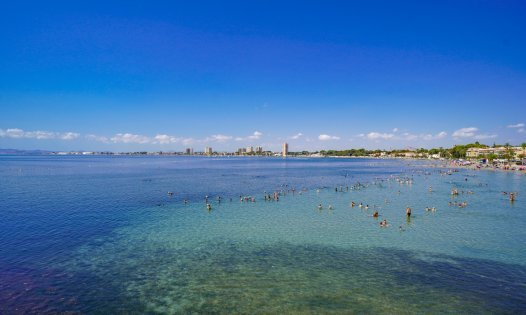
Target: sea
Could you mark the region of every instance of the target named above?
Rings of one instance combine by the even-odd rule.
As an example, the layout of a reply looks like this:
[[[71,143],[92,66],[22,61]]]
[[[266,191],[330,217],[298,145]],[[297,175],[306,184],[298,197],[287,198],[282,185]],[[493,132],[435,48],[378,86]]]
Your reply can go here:
[[[0,155],[0,314],[347,314],[352,313],[369,314],[526,314],[526,177],[522,173],[484,170],[450,169],[439,162],[379,159],[157,156],[24,156]],[[508,192],[518,192],[515,202],[510,202]],[[406,207],[411,207],[411,217],[406,216]],[[456,188],[459,195],[450,194]],[[379,225],[385,219],[387,227]]]

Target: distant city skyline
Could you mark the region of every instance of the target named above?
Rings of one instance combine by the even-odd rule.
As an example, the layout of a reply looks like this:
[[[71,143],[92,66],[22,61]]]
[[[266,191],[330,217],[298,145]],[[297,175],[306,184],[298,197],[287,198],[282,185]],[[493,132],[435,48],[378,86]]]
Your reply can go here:
[[[107,151],[184,151],[190,147],[199,152],[210,146],[216,151],[231,151],[250,147],[279,152],[286,141],[290,151],[360,148],[389,149],[446,147],[478,141],[485,144],[526,143],[526,42],[522,31],[526,28],[526,4],[520,1],[492,2],[465,2],[377,1],[358,3],[267,2],[263,5],[234,1],[226,3],[165,3],[158,5],[142,1],[126,4],[94,1],[87,4],[68,2],[5,4],[0,15],[0,148],[21,149]]]

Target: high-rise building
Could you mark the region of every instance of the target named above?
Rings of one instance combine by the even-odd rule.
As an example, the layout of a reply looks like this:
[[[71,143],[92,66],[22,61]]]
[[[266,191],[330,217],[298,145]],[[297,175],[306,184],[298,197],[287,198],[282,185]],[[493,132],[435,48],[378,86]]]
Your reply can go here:
[[[189,155],[193,155],[193,148],[186,148],[186,154]]]
[[[286,157],[288,154],[288,143],[283,143],[282,148],[282,156]]]
[[[256,149],[256,154],[260,155],[261,153],[262,155],[263,150],[261,146],[257,146]]]
[[[206,147],[205,150],[205,155],[212,155],[213,151],[211,147]]]
[[[246,149],[246,152],[249,153],[249,154],[254,152],[253,147],[252,146],[248,146]]]

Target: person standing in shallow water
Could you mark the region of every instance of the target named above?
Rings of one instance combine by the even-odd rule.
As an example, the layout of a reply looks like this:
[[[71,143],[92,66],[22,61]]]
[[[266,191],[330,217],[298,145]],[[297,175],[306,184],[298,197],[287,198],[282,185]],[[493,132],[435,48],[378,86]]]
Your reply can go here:
[[[411,216],[411,209],[412,208],[408,207],[406,209],[406,216],[409,217]]]

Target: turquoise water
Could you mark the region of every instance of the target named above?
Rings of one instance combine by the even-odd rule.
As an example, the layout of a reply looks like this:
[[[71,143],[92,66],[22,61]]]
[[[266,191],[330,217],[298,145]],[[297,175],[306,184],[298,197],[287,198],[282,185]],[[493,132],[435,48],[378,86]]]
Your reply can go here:
[[[3,156],[0,160],[0,200],[2,215],[0,219],[0,313],[34,312],[141,313],[526,313],[526,233],[525,178],[523,174],[464,170],[443,176],[444,169],[426,166],[423,162],[359,159],[203,158],[193,157],[23,157]],[[502,191],[519,191],[517,202],[511,204]],[[264,193],[281,192],[279,201],[265,201]],[[240,202],[240,196],[253,196],[256,202]],[[467,207],[449,206],[450,202],[468,202]],[[455,187],[462,193],[453,198],[449,192]],[[208,212],[204,199],[208,194],[212,210]],[[404,209],[412,207],[411,219],[407,220]],[[383,229],[378,222],[388,220],[389,226]],[[380,218],[372,218],[374,208],[379,212]],[[437,211],[426,211],[425,207],[435,207]],[[369,209],[357,207],[360,202]]]

